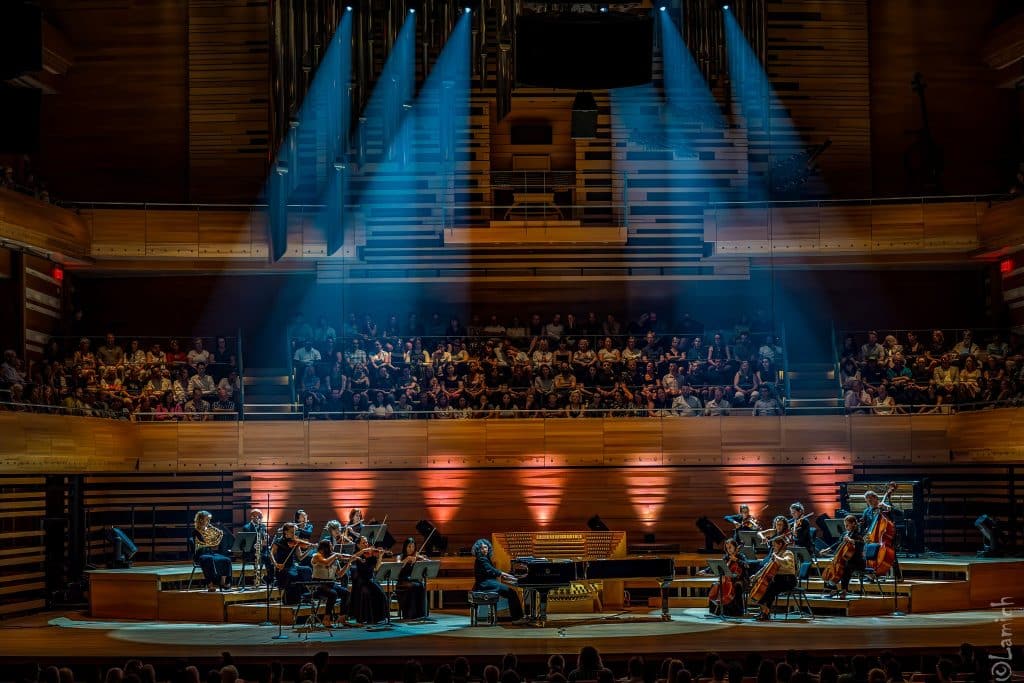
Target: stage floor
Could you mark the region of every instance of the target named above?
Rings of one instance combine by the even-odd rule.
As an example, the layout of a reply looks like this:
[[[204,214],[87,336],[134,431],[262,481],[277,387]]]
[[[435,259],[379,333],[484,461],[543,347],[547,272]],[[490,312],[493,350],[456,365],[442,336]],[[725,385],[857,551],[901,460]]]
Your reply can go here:
[[[574,653],[584,644],[595,644],[603,654],[624,659],[633,654],[748,651],[781,652],[790,649],[847,652],[875,649],[908,650],[957,648],[964,641],[997,648],[1004,632],[1024,633],[1024,612],[1015,605],[1009,608],[875,617],[826,617],[762,623],[747,620],[726,622],[707,617],[705,609],[671,609],[672,621],[661,621],[656,610],[643,609],[604,615],[555,615],[546,627],[499,625],[495,627],[470,627],[466,612],[434,612],[433,623],[397,625],[387,630],[345,629],[307,634],[284,627],[285,640],[274,640],[279,628],[240,624],[200,624],[92,619],[80,613],[47,613],[5,622],[5,652],[20,659],[37,658],[48,660],[123,657],[173,658],[178,657],[216,657],[223,651],[254,658],[305,658],[323,649],[337,656],[374,660],[415,657],[427,660],[459,656],[486,657],[512,652],[525,656]]]

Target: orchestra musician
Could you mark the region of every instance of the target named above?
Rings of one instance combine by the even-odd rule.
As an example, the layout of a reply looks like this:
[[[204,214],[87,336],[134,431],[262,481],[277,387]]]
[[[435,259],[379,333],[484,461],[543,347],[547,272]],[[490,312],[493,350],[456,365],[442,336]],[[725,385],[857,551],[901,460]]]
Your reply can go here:
[[[398,574],[396,589],[402,620],[409,620],[423,619],[426,615],[426,591],[423,582],[410,579],[416,561],[429,559],[426,555],[417,551],[415,538],[408,537],[403,544],[402,551],[398,559],[402,563],[402,567]]]
[[[472,547],[472,553],[475,559],[474,566],[475,583],[473,589],[475,591],[498,592],[499,596],[507,600],[509,613],[515,623],[524,623],[522,606],[518,593],[511,587],[505,585],[500,581],[515,582],[515,577],[496,568],[492,562],[492,551],[491,544],[485,539],[478,539]]]
[[[375,577],[385,553],[382,549],[371,547],[366,536],[360,536],[357,545],[357,552],[351,557],[352,569],[352,579],[350,612],[357,622],[363,624],[375,624],[385,619],[388,612],[387,596]]]
[[[786,538],[782,536],[777,536],[772,539],[771,550],[767,563],[762,567],[761,572],[768,571],[774,566],[774,576],[771,577],[766,590],[759,601],[760,612],[756,619],[763,621],[768,621],[775,601],[779,594],[792,589],[797,585],[796,567],[794,553],[788,549]]]
[[[804,506],[799,502],[795,502],[791,504],[789,509],[790,517],[787,521],[793,533],[793,544],[799,547],[805,548],[814,553],[814,548],[811,533],[811,527],[809,519],[805,518]]]
[[[772,526],[768,529],[762,530],[757,535],[766,543],[777,537],[783,536],[788,540],[790,536],[790,530],[786,517],[779,515],[773,518]]]
[[[831,555],[839,553],[844,543],[852,543],[852,553],[846,558],[838,587],[834,584],[825,584],[834,592],[829,596],[841,599],[846,598],[851,578],[855,571],[861,571],[865,570],[864,539],[859,527],[858,519],[855,515],[849,514],[844,517],[845,532],[838,542],[825,553]]]
[[[262,567],[268,583],[273,581],[273,564],[270,559],[268,531],[266,526],[263,522],[263,514],[261,510],[254,508],[249,512],[249,521],[243,525],[242,532],[256,533],[256,542],[252,551],[243,558],[246,561],[252,563],[254,567]]]
[[[348,627],[347,618],[350,599],[350,592],[344,584],[347,583],[347,576],[339,576],[340,562],[349,560],[350,556],[334,552],[331,539],[325,538],[319,541],[316,553],[312,554],[311,561],[312,578],[318,582],[316,590],[318,595],[326,600],[325,612],[322,618],[324,625],[330,628],[331,624],[336,622]],[[336,619],[335,610],[335,605],[340,605],[340,619]]]
[[[734,526],[734,538],[738,538],[739,531],[760,531],[762,528],[757,519],[751,515],[749,506],[745,504],[740,505],[738,514],[727,515],[723,517],[726,521]]]
[[[860,526],[862,531],[866,531],[871,528],[877,517],[881,514],[892,510],[889,500],[892,488],[890,485],[890,490],[886,492],[884,497],[880,498],[878,494],[873,490],[867,490],[863,495],[867,505],[861,515]]]
[[[349,515],[348,523],[344,530],[344,534],[347,542],[356,544],[362,535],[363,525],[363,514],[360,508],[351,508]]]
[[[277,585],[282,592],[282,603],[287,604],[295,604],[301,596],[303,587],[294,584],[310,581],[312,574],[311,568],[307,566],[300,566],[299,562],[304,558],[313,544],[297,537],[296,532],[297,528],[295,522],[286,522],[282,527],[278,536],[274,540],[271,547],[271,557],[274,563]]]
[[[339,546],[349,542],[344,533],[341,523],[337,520],[331,520],[326,523],[321,535],[321,540],[329,540],[333,548],[337,550]]]
[[[308,515],[304,509],[298,509],[295,513],[296,537],[302,540],[312,542],[313,539],[314,527],[311,521],[309,520]],[[299,563],[309,568],[312,555],[312,552],[299,555]]]
[[[745,610],[746,598],[746,588],[750,573],[747,559],[742,555],[738,542],[733,539],[727,539],[723,545],[723,560],[729,568],[729,572],[726,576],[722,577],[716,601],[708,606],[712,614],[721,614],[729,616],[742,616]],[[728,589],[724,586],[727,580],[730,584]]]
[[[208,591],[227,590],[232,570],[231,558],[219,553],[219,547],[225,533],[212,525],[212,516],[210,512],[201,509],[194,515],[194,523],[191,534],[194,552],[194,562],[201,568],[208,585]]]

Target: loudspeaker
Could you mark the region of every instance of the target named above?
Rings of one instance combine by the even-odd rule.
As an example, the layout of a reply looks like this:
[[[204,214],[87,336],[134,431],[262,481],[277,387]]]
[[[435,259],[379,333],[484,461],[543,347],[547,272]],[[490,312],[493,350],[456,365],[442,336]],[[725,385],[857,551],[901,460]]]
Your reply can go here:
[[[587,139],[596,137],[598,108],[594,96],[589,92],[581,92],[576,95],[573,104],[571,123],[571,139]]]

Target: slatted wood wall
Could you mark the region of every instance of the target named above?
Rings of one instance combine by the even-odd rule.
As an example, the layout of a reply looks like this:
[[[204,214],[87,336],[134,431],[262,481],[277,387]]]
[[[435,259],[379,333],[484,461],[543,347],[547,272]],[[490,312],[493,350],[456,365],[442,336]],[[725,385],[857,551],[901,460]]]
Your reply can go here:
[[[45,487],[45,476],[32,476],[6,475],[0,478],[0,618],[19,613],[41,609],[46,605],[45,592],[45,577],[43,565],[45,554],[45,533],[43,527],[43,519],[46,512]]]
[[[780,133],[771,139],[771,152],[775,157],[832,139],[833,145],[819,160],[829,196],[867,196],[871,188],[871,105],[869,83],[869,61],[868,0],[768,0],[767,30],[768,74],[782,107],[772,112],[774,130]],[[765,155],[767,139],[759,135],[751,140],[751,158]],[[800,137],[785,136],[787,119],[791,119]],[[764,164],[758,161],[755,172],[763,172]]]
[[[110,526],[119,526],[138,546],[137,561],[179,559],[187,556],[186,542],[194,514],[201,509],[211,511],[218,527],[230,522],[233,517],[233,479],[231,473],[220,473],[167,476],[120,474],[88,475],[84,483],[84,503],[86,511],[86,545],[90,563],[101,566],[110,560],[111,546],[104,533]]]
[[[53,278],[52,271],[53,265],[50,261],[28,254],[22,254],[21,261],[23,269],[24,313],[24,330],[26,361],[40,357],[51,336],[61,332],[64,322],[63,282]]]
[[[222,201],[252,201],[258,194],[265,179],[269,149],[269,3],[265,0],[188,0],[188,104],[189,198],[195,202],[214,195]]]

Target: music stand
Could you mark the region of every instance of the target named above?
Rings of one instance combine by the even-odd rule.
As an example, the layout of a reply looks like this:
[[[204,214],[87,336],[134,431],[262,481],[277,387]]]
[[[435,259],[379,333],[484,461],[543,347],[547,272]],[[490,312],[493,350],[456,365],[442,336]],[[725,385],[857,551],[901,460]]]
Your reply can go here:
[[[740,530],[737,533],[741,546],[748,547],[755,549],[765,547],[765,544],[757,531],[747,530]]]
[[[833,538],[837,540],[843,536],[845,532],[844,519],[826,519],[828,520],[821,520]]]
[[[239,588],[244,589],[244,580],[247,558],[250,554],[254,554],[254,550],[257,537],[257,532],[240,532],[234,537],[232,545],[230,550],[232,554],[237,553],[241,554],[242,561],[238,581]],[[254,586],[255,584],[255,564],[260,559],[254,557],[253,564]]]
[[[417,580],[422,582],[424,589],[424,621],[429,617],[428,579],[433,579],[438,577],[441,564],[440,560],[418,560],[414,565],[410,577],[411,580]]]
[[[800,570],[806,562],[808,566],[808,573],[802,578],[806,589],[809,579],[810,568],[813,567],[818,573],[820,578],[821,574],[815,558],[811,555],[810,551],[806,548],[798,546],[792,546],[791,549],[794,555],[795,561],[797,568],[798,581],[799,581],[801,572]]]
[[[383,540],[386,534],[388,526],[385,522],[381,524],[364,524],[362,528],[362,535],[368,539],[368,546],[374,546]]]
[[[394,625],[391,620],[391,599],[393,592],[388,587],[393,583],[397,582],[398,573],[401,570],[402,562],[382,562],[377,568],[375,572],[374,579],[378,584],[381,584],[386,596],[386,628]]]

